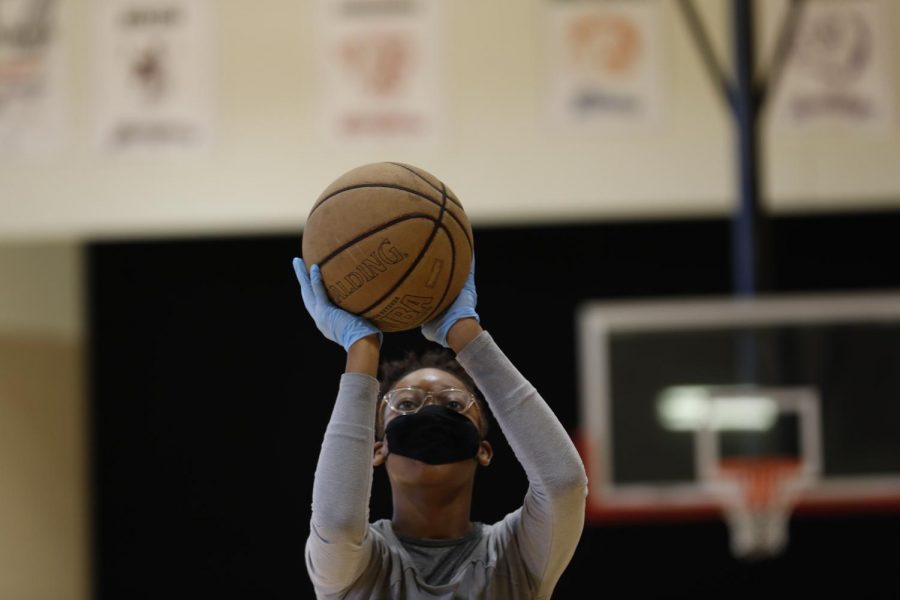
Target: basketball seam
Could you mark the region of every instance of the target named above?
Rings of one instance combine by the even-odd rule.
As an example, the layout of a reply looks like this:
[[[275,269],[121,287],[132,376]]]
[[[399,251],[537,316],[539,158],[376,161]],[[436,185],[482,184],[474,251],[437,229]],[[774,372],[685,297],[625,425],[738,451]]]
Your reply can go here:
[[[434,220],[434,226],[431,233],[417,256],[405,272],[389,290],[378,299],[365,308],[358,311],[359,314],[365,314],[383,301],[389,296],[403,283],[416,267],[430,246],[434,239],[439,228],[442,227],[441,221],[445,212],[446,204],[446,195],[443,194],[440,212]]]
[[[443,194],[444,192],[419,173],[405,164],[396,162],[390,162],[388,163],[404,169],[413,174],[435,190],[440,192]],[[448,194],[447,198],[461,209],[463,208],[461,202]],[[446,187],[443,181],[438,180],[445,189]]]
[[[333,250],[317,263],[321,268],[328,262],[337,255],[368,237],[401,222],[419,218],[431,221],[435,221],[435,217],[424,213],[407,213],[396,218],[365,231],[352,239]]]
[[[471,251],[475,252],[474,251],[474,247],[473,240],[469,236],[469,232],[463,225],[457,217],[451,212],[447,210],[447,214],[451,217],[453,221],[461,231]]]
[[[392,164],[408,171],[420,179],[435,190],[440,192],[444,195],[447,189],[445,183],[438,179],[443,189],[438,188],[414,169],[402,163],[394,162],[389,162]],[[474,245],[473,241],[470,237],[468,232],[456,216],[452,212],[449,213],[454,220],[460,227],[467,240],[470,250],[474,250]],[[448,194],[446,194],[447,199],[454,203],[459,209],[465,212],[464,208],[459,200]]]
[[[451,276],[447,280],[439,300],[431,311],[426,316],[422,322],[423,324],[429,321],[437,310],[441,305],[446,297],[452,282],[452,274],[455,267],[455,245],[446,225],[440,224],[438,229],[444,232],[450,245],[451,253],[451,269],[449,269]],[[356,314],[362,315],[366,318],[372,318],[372,315],[365,315],[365,313],[377,307],[377,304],[383,302],[386,298],[393,290],[381,298],[378,303],[372,305],[367,311],[360,311]],[[405,281],[405,277],[401,282]]]
[[[473,249],[473,240],[469,238],[469,233],[457,216],[452,212],[446,210],[446,214],[450,216],[453,221],[460,229],[470,248]]]
[[[307,221],[317,209],[327,201],[332,199],[343,192],[367,188],[385,188],[394,189],[410,193],[443,208],[442,203],[428,195],[413,189],[393,184],[378,184],[366,183],[339,189],[318,201],[309,214]],[[469,238],[469,233],[457,216],[451,212],[448,213],[461,229],[468,242],[470,249],[474,248],[473,240]],[[451,201],[453,199],[448,197]]]
[[[455,246],[453,239],[443,222],[439,223],[440,227],[444,231],[450,245],[451,253],[451,259],[449,271],[449,275],[440,299],[432,310],[424,318],[423,322],[428,322],[444,301],[446,297],[450,287],[455,269],[455,261],[456,257]],[[444,185],[442,181],[442,186]]]
[[[359,189],[370,188],[383,188],[394,189],[407,192],[428,200],[434,204],[440,205],[439,201],[420,191],[400,185],[384,183],[370,183],[372,182],[353,185],[338,189],[323,198],[319,199],[309,213],[309,217],[321,206],[326,202],[345,192]]]

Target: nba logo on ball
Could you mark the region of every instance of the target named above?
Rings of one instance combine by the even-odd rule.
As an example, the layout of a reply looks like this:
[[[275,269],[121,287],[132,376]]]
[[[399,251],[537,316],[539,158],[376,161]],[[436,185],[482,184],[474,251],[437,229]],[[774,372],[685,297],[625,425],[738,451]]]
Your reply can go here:
[[[309,213],[302,240],[302,256],[307,267],[318,263],[331,301],[343,309],[366,318],[384,332],[416,328],[441,313],[458,295],[468,275],[474,251],[471,225],[460,201],[444,183],[421,168],[401,163],[382,162],[360,166],[340,176],[322,192]]]

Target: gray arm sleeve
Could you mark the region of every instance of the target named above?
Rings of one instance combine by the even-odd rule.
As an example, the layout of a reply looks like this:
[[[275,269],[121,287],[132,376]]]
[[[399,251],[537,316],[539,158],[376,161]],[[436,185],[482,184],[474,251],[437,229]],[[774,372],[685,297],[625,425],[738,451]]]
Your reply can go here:
[[[379,385],[375,378],[361,373],[349,373],[342,376],[339,391],[331,417],[327,426],[315,474],[312,497],[312,513],[309,536],[306,546],[307,569],[314,584],[321,588],[336,590],[344,588],[355,580],[368,563],[371,548],[366,535],[369,517],[369,504],[373,475],[372,463],[374,438],[374,426]]]
[[[519,520],[514,535],[528,569],[536,577],[536,598],[549,598],[556,583],[573,555],[583,529],[587,481],[583,464],[571,439],[550,408],[534,388],[511,363],[487,332],[483,332],[458,352],[457,359],[471,376],[483,394],[494,416],[526,474],[529,484]]]

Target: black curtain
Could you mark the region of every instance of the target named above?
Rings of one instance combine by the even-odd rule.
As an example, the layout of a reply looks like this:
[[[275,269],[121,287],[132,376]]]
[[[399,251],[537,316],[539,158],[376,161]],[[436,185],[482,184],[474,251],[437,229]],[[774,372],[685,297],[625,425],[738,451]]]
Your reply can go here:
[[[343,365],[344,351],[319,335],[303,307],[290,262],[300,251],[300,230],[280,235],[100,242],[88,246],[94,558],[94,590],[97,598],[253,597],[290,599],[313,597],[303,561],[315,464]],[[577,428],[575,310],[581,301],[597,299],[717,295],[730,293],[729,223],[721,219],[476,228],[477,282],[481,320],[520,370],[536,385],[569,431]],[[722,522],[627,524],[587,527],[576,555],[558,585],[556,597],[687,596],[734,597],[752,593],[854,589],[856,596],[887,596],[896,586],[889,547],[900,532],[897,515],[794,520],[789,551],[781,559],[753,564],[736,563],[728,553],[727,530]],[[773,284],[777,291],[877,289],[900,287],[900,212],[783,217],[773,220]],[[473,519],[493,522],[520,504],[527,482],[496,427],[491,436],[498,455],[491,467],[478,473]],[[383,353],[390,357],[427,344],[416,331],[387,335]],[[372,519],[390,516],[389,488],[379,470],[372,502]]]

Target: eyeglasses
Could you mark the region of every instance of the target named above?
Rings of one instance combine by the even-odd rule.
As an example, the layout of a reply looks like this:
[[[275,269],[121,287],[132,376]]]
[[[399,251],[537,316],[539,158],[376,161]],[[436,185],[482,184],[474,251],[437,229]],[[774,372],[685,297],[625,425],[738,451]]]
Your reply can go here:
[[[391,390],[384,394],[383,399],[391,409],[400,414],[410,414],[415,413],[427,403],[428,398],[432,398],[435,404],[448,408],[456,412],[462,413],[469,409],[475,401],[474,396],[468,391],[453,388],[449,388],[433,392],[428,392],[419,388],[406,387]]]

